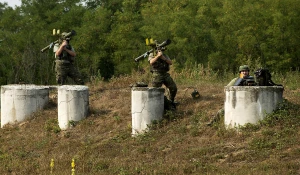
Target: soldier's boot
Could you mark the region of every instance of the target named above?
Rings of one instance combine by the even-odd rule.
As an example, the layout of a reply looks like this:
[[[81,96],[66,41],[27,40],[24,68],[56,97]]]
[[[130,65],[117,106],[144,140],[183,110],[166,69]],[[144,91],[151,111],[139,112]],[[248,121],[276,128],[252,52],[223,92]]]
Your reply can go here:
[[[207,123],[207,126],[211,126],[216,122],[220,121],[222,115],[223,117],[224,113],[224,109],[220,109],[217,113],[217,114],[212,117],[211,121]]]
[[[212,126],[215,122],[219,121],[217,119],[217,116],[215,114],[210,121],[205,125],[210,126]]]
[[[175,102],[175,97],[177,93],[177,88],[173,89],[169,89],[170,91],[170,100],[172,108],[175,110],[179,103],[177,102]]]
[[[176,110],[176,106],[175,103],[170,100],[165,96],[164,97],[164,107],[165,111],[175,111]]]

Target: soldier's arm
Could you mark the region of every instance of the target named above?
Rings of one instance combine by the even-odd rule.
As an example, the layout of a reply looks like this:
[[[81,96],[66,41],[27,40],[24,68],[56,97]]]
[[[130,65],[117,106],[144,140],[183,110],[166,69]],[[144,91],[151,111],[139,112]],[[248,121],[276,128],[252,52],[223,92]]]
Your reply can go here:
[[[75,57],[76,56],[76,52],[74,50],[70,50],[65,47],[64,50],[68,52],[72,57]]]
[[[172,61],[168,56],[164,56],[162,52],[160,51],[158,51],[157,55],[154,57],[150,59],[150,63],[151,65],[156,62],[159,58],[165,61],[170,65],[172,65]]]
[[[162,52],[160,51],[155,55],[157,56],[152,57],[149,61],[151,65],[155,63],[159,58],[162,54]]]
[[[226,86],[233,86],[236,81],[238,78],[235,78],[231,80],[231,82]]]
[[[70,50],[66,48],[67,43],[68,45],[67,41],[64,40],[63,42],[58,49],[55,54],[57,55],[55,56],[59,56],[63,51],[64,50],[70,54],[71,56],[75,57],[76,55],[75,51]]]
[[[170,65],[172,65],[172,60],[166,55],[162,55],[161,58],[162,59]]]
[[[67,43],[65,42],[67,41],[63,41],[62,43],[56,51],[55,54],[57,57],[60,56],[64,49]]]

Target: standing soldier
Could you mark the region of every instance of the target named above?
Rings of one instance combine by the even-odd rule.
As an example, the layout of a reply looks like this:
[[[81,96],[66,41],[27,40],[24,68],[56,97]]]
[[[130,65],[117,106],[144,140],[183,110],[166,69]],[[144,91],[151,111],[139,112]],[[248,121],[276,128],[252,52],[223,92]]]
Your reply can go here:
[[[67,33],[64,32],[61,39],[62,41],[60,45],[58,44],[57,43],[54,47],[55,56],[56,60],[55,73],[56,71],[56,80],[59,85],[64,85],[68,76],[72,78],[75,82],[76,84],[83,85],[84,83],[79,72],[75,67],[74,64],[76,53],[74,49],[69,43],[71,38],[67,38],[65,37]]]
[[[169,100],[165,98],[165,109],[175,109],[176,107],[174,100],[177,93],[177,87],[175,83],[169,73],[168,73],[170,65],[172,65],[172,61],[167,55],[163,54],[162,50],[165,50],[162,48],[158,48],[157,54],[154,57],[153,52],[149,54],[148,60],[151,66],[152,78],[152,86],[155,87],[160,87],[164,84],[169,90],[170,93]]]

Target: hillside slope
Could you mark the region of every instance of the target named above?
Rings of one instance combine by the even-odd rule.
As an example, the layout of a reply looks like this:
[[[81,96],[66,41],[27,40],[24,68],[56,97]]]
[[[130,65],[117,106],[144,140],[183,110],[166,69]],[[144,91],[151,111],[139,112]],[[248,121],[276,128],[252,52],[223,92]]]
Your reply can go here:
[[[18,125],[8,126],[0,130],[0,139],[1,143],[0,152],[0,174],[50,174],[50,160],[55,159],[52,174],[71,174],[71,160],[75,158],[75,174],[82,174],[174,174],[300,174],[300,140],[299,89],[290,90],[286,88],[283,94],[286,100],[281,109],[258,125],[249,125],[238,132],[234,130],[226,130],[221,122],[210,127],[206,124],[215,113],[223,106],[224,98],[223,83],[216,83],[198,79],[188,83],[178,81],[178,94],[176,99],[180,104],[175,113],[168,113],[168,118],[152,126],[150,132],[136,137],[131,137],[131,90],[128,84],[135,82],[134,78],[127,76],[114,79],[108,83],[100,81],[89,84],[90,99],[90,114],[85,120],[75,123],[73,127],[66,131],[60,131],[57,124],[57,114],[56,101],[54,97],[45,110],[33,114],[31,119]],[[197,100],[192,100],[191,93],[195,87],[200,92],[201,98]]]

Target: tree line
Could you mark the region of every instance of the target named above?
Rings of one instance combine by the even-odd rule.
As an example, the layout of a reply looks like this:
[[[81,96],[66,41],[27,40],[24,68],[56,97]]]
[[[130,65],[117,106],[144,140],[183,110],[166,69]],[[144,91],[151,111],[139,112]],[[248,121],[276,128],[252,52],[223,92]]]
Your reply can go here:
[[[275,71],[285,72],[298,69],[300,65],[300,52],[298,48],[300,44],[300,9],[299,0],[180,0],[22,0],[22,5],[15,8],[10,7],[5,3],[0,3],[0,84],[18,83],[55,84],[54,61],[54,54],[52,48],[41,54],[41,49],[58,39],[57,36],[52,36],[52,29],[58,29],[62,32],[76,31],[77,35],[71,38],[71,44],[77,52],[76,64],[87,81],[91,77],[101,77],[108,81],[111,77],[130,73],[140,67],[148,67],[147,58],[137,63],[133,60],[150,49],[145,43],[145,38],[152,38],[160,43],[169,38],[172,42],[168,47],[166,52],[174,62],[175,70],[179,71],[185,68],[192,68],[200,64],[220,73],[237,71],[239,65],[246,64],[253,68],[265,67]]]

